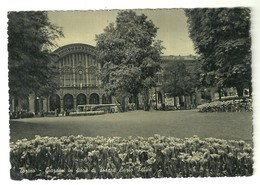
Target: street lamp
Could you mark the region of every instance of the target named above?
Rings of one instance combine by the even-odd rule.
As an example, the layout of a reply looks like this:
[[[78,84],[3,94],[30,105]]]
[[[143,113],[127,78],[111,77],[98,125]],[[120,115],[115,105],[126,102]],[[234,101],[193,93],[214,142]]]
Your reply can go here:
[[[157,95],[156,84],[155,87],[155,95],[156,107],[156,111],[157,109]]]

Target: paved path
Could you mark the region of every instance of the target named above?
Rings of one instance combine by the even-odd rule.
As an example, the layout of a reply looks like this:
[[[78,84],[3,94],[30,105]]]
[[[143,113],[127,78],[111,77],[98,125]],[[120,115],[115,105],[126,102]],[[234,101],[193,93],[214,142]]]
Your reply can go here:
[[[132,112],[109,114],[96,116],[62,117],[53,117],[35,118],[19,119],[10,121],[10,131],[11,141],[15,141],[18,139],[26,138],[30,139],[34,138],[34,135],[49,136],[76,135],[81,134],[85,136],[115,136],[126,137],[130,136],[137,137],[137,136],[148,137],[157,134],[182,138],[197,135],[202,138],[211,137],[226,139],[244,140],[252,145],[252,112],[230,113],[199,113],[195,111],[153,111],[149,112],[141,111],[132,111]]]

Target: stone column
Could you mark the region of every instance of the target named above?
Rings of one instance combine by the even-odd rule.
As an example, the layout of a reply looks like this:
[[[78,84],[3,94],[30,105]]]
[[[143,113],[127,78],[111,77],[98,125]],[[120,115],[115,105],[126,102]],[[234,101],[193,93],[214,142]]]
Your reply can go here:
[[[27,111],[34,112],[35,112],[35,96],[32,94],[30,94],[29,97],[29,110]]]
[[[86,68],[82,68],[82,79],[81,84],[82,82],[82,87],[86,86],[85,85],[85,78],[86,74],[85,76],[86,72],[83,70]]]
[[[185,99],[183,95],[179,97],[180,101],[182,104],[183,107],[183,103],[185,107]]]
[[[76,95],[74,95],[73,98],[73,108],[75,112],[77,109],[77,102]]]
[[[84,80],[85,86],[88,86],[88,56],[89,55],[85,54],[85,65],[84,70],[85,68],[84,76],[85,74],[85,82]]]
[[[179,101],[179,97],[177,96],[175,97],[174,98],[175,105],[176,107],[180,106]]]
[[[43,101],[43,111],[46,112],[48,111],[48,109],[47,106],[48,108],[47,102],[48,104],[47,98],[44,98]]]
[[[196,96],[195,94],[196,98],[196,101],[195,101],[197,105],[201,104],[201,93],[200,92],[196,92]]]
[[[194,95],[193,93],[190,97],[191,104],[193,107],[194,103]]]
[[[102,96],[103,95],[99,96],[99,104],[103,104],[102,101]]]
[[[72,54],[72,58],[73,68],[72,66],[73,74],[73,85],[75,88],[76,82],[75,69],[75,54]]]
[[[86,104],[89,104],[89,99],[88,98],[89,96],[86,92],[85,96],[86,94]]]
[[[186,106],[189,106],[190,104],[190,96],[185,96],[186,102],[186,104],[185,102]]]
[[[75,88],[76,84],[76,81],[75,68],[72,69],[73,73],[73,85]]]
[[[60,108],[61,110],[59,111],[64,111],[64,107],[63,98],[60,98]]]

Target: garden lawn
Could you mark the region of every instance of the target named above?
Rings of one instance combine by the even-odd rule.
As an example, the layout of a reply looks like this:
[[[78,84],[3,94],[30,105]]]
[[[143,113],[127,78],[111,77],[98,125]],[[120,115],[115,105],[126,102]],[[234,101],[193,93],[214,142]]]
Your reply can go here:
[[[192,110],[190,111],[134,111],[123,113],[107,114],[94,116],[60,117],[28,118],[13,120],[10,121],[10,140],[13,141],[24,138],[31,139],[36,135],[45,136],[54,136],[58,137],[62,136],[77,135],[89,136],[93,137],[98,136],[113,136],[126,137],[130,136],[137,137],[137,136],[148,137],[158,134],[164,136],[169,136],[181,138],[189,137],[196,135],[202,138],[212,137],[217,138],[231,140],[243,140],[252,145],[252,135],[253,131],[252,118],[252,112],[239,112],[217,113],[202,113]]]

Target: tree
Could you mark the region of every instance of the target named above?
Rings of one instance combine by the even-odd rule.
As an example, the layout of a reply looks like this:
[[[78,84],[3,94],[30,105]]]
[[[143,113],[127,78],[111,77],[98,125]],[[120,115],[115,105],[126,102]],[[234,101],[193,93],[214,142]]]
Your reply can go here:
[[[160,69],[160,55],[163,48],[161,45],[161,41],[155,40],[156,34],[158,29],[144,14],[138,15],[133,11],[122,11],[118,13],[115,24],[110,24],[104,29],[104,33],[96,36],[97,46],[96,44],[97,54],[98,52],[97,59],[101,64],[101,80],[108,91],[114,95],[118,95],[120,93],[132,95],[135,99],[137,109],[139,105],[138,98],[138,94],[141,93],[146,97],[148,88],[154,84],[147,84],[150,78],[154,76],[156,72]],[[144,102],[147,106],[149,102]]]
[[[10,96],[16,99],[19,98],[25,98],[29,96],[29,94],[34,93],[37,95],[43,93],[48,87],[48,92],[50,92],[50,88],[54,91],[57,87],[54,76],[56,75],[54,65],[51,59],[51,48],[56,47],[54,40],[63,36],[62,32],[60,28],[50,23],[48,19],[47,12],[36,11],[38,12],[27,11],[29,12],[9,12],[8,15],[9,20],[8,25],[8,46],[9,58],[8,62],[9,74],[9,92]]]
[[[200,56],[200,60],[202,63],[202,68],[205,74],[204,78],[206,81],[219,88],[226,87],[236,87],[238,95],[242,97],[244,88],[249,88],[251,94],[252,89],[251,76],[251,48],[250,25],[250,9],[246,8],[219,8],[215,9],[185,9],[188,20],[190,37],[193,41],[196,51]],[[214,75],[214,80],[212,80],[212,75]]]
[[[189,96],[195,93],[195,89],[200,86],[199,75],[198,76],[199,72],[198,66],[200,65],[194,66],[193,72],[189,72],[186,67],[184,63],[180,61],[178,61],[171,63],[167,64],[164,68],[163,75],[165,80],[162,86],[162,90],[167,93],[168,93],[172,96],[183,96],[181,95]]]

